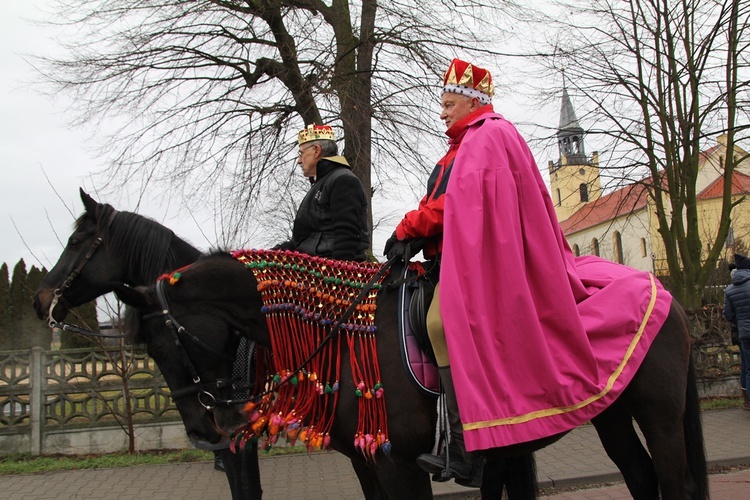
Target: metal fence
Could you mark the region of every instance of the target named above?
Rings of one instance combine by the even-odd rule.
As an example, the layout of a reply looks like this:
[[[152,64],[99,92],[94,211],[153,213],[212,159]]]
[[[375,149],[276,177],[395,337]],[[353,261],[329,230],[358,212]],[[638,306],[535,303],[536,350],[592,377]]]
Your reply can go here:
[[[30,452],[41,453],[44,434],[55,430],[85,427],[119,426],[127,420],[125,391],[123,387],[123,377],[127,377],[131,413],[134,420],[140,423],[160,421],[179,420],[179,415],[169,395],[169,391],[158,369],[150,358],[143,352],[113,348],[92,350],[86,349],[44,351],[40,347],[26,351],[0,351],[0,435],[30,433]]]
[[[698,379],[705,382],[722,379],[736,379],[738,389],[739,387],[740,359],[738,346],[731,345],[731,331],[730,324],[723,318],[723,305],[706,305],[700,309],[687,311],[692,337],[692,354]],[[736,395],[736,391],[730,395]]]

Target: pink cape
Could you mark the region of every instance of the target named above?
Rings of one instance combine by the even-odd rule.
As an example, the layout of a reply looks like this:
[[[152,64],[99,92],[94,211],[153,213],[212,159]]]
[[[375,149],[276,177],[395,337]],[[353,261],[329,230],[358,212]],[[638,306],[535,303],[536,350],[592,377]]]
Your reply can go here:
[[[529,148],[514,126],[497,114],[483,115],[471,123],[456,157],[446,194],[443,250],[440,285],[441,310],[467,450],[474,450],[505,446],[541,438],[569,430],[596,416],[616,399],[632,379],[669,312],[672,297],[652,275],[593,256],[575,258],[560,229],[550,197]]]

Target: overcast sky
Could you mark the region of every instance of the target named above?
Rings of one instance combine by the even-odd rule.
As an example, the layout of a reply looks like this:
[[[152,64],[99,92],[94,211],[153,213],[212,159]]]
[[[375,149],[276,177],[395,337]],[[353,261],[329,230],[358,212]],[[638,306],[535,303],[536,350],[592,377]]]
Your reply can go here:
[[[82,134],[68,130],[61,118],[55,114],[54,104],[44,97],[30,93],[27,82],[34,77],[30,67],[23,59],[24,53],[44,50],[50,46],[39,31],[22,18],[34,15],[38,0],[5,2],[0,20],[0,138],[0,167],[2,171],[0,188],[0,262],[7,262],[11,268],[22,257],[30,264],[49,264],[49,260],[57,257],[59,250],[47,221],[48,214],[53,226],[62,229],[70,226],[72,219],[61,202],[55,198],[52,188],[44,181],[42,169],[46,170],[52,183],[56,184],[59,192],[67,197],[70,205],[72,189],[95,163],[81,150]],[[43,262],[36,261],[24,247],[23,239]]]
[[[74,129],[66,119],[65,100],[48,98],[30,85],[35,79],[35,72],[25,56],[55,53],[58,49],[52,39],[50,29],[37,26],[29,20],[44,17],[42,10],[50,4],[49,0],[12,0],[3,4],[3,14],[0,18],[0,151],[0,263],[6,262],[11,269],[20,258],[24,258],[28,266],[33,265],[50,267],[57,259],[62,249],[62,242],[70,235],[72,224],[83,209],[77,192],[80,185],[101,201],[110,203],[119,209],[134,211],[137,203],[133,193],[124,193],[102,199],[96,196],[96,186],[90,174],[101,170],[106,166],[93,156],[94,144],[101,139],[87,130]],[[195,214],[201,225],[178,212],[178,203],[167,206],[144,203],[136,211],[161,222],[198,247],[206,250],[213,245],[213,223],[210,215]]]
[[[50,4],[50,0],[13,0],[4,2],[0,25],[0,159],[0,263],[6,262],[11,269],[22,256],[28,266],[35,265],[49,268],[56,262],[75,219],[82,211],[77,188],[83,187],[98,200],[109,203],[121,210],[136,211],[159,221],[196,246],[204,250],[213,246],[216,241],[212,210],[204,214],[196,213],[191,217],[180,211],[179,201],[168,206],[145,202],[137,206],[136,190],[97,197],[96,184],[91,174],[103,170],[105,165],[92,154],[102,137],[87,130],[74,129],[66,118],[64,97],[50,98],[31,85],[36,78],[35,71],[24,56],[59,54],[50,29],[35,24],[30,21],[46,17],[43,11]],[[494,98],[495,108],[512,121],[519,115],[530,121],[529,107],[514,107],[508,94]],[[393,227],[385,223],[375,234],[373,247],[377,256]],[[418,198],[404,200],[404,211],[415,205]],[[269,242],[249,241],[247,246],[260,246]],[[388,206],[389,210],[401,213],[401,208]],[[443,151],[437,151],[434,160],[438,160]],[[548,158],[537,159],[543,166]],[[547,120],[556,123],[557,115]]]

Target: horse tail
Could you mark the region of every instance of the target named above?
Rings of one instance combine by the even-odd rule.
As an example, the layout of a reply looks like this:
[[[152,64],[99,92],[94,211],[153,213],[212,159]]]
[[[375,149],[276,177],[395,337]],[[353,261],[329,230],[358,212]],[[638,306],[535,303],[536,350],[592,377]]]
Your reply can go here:
[[[538,492],[536,465],[533,453],[517,456],[489,459],[484,467],[481,494],[482,498],[502,498],[503,488],[507,493],[507,499],[512,500],[523,500],[536,499]]]
[[[707,466],[702,428],[700,403],[693,359],[690,355],[686,396],[686,405],[683,420],[688,473],[692,482],[691,486],[692,492],[691,498],[700,499],[709,499],[710,495]]]

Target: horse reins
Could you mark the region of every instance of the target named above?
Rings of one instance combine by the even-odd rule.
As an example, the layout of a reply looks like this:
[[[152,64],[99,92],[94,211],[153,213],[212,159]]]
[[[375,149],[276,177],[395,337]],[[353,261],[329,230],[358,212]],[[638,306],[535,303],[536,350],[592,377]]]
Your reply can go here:
[[[99,332],[95,332],[78,326],[69,324],[62,322],[55,322],[53,314],[53,310],[59,302],[63,294],[80,274],[85,266],[91,259],[103,242],[104,238],[104,234],[112,224],[117,213],[117,210],[113,209],[103,226],[97,230],[94,240],[86,254],[80,260],[75,268],[66,278],[61,286],[54,291],[48,314],[48,326],[51,328],[58,328],[62,330],[92,336],[114,338],[124,338],[126,335],[112,335]]]
[[[292,377],[288,377],[272,388],[250,398],[236,399],[218,399],[204,388],[213,386],[220,388],[231,385],[233,379],[218,379],[210,384],[203,383],[179,338],[180,333],[187,335],[189,339],[204,349],[219,357],[233,361],[233,358],[217,351],[206,344],[180,324],[172,314],[169,308],[166,296],[163,289],[163,280],[159,280],[156,286],[156,293],[162,310],[143,316],[142,319],[149,319],[162,316],[166,318],[165,322],[177,346],[181,347],[183,358],[193,380],[194,385],[173,391],[171,395],[173,399],[198,393],[198,401],[206,410],[212,410],[216,405],[229,406],[259,400],[263,397],[277,391],[280,386],[289,382]],[[346,311],[339,318],[333,325],[331,331],[321,342],[318,346],[298,368],[290,373],[297,374],[305,367],[339,331],[342,323],[353,313],[355,309],[374,286],[400,256],[395,256],[382,265],[379,269],[365,285]],[[211,399],[207,404],[200,398],[204,395]]]
[[[183,344],[180,339],[181,334],[201,348],[217,357],[233,362],[234,358],[216,350],[188,331],[173,315],[170,310],[164,288],[164,280],[158,280],[156,286],[156,295],[162,310],[141,316],[143,321],[164,316],[164,323],[167,327],[176,346],[180,348],[183,360],[189,371],[194,385],[171,391],[171,398],[177,399],[196,394],[201,405],[209,411],[219,404],[228,406],[245,402],[248,400],[230,399],[218,399],[206,389],[212,387],[219,389],[233,385],[236,379],[218,379],[212,383],[203,383]],[[203,396],[208,398],[209,402],[204,402]]]

